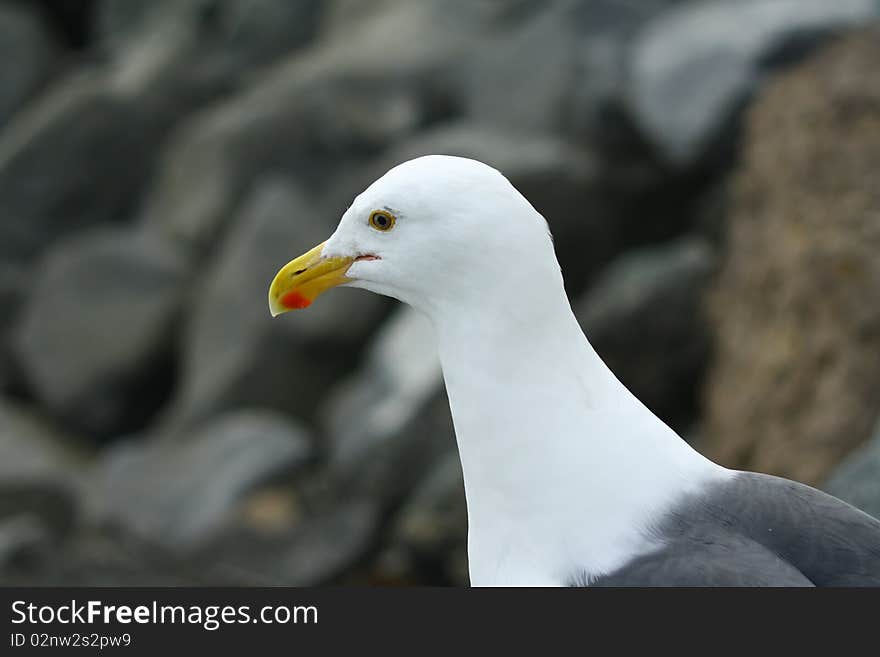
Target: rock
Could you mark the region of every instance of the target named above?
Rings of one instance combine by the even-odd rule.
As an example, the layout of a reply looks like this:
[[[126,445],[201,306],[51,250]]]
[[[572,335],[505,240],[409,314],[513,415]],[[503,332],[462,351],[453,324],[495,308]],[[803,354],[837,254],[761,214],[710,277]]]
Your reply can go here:
[[[705,451],[725,465],[768,472],[812,483],[821,481],[835,464],[869,437],[880,407],[880,366],[880,305],[870,302],[880,296],[880,189],[875,182],[880,166],[880,78],[875,73],[880,62],[880,34],[875,29],[835,44],[795,71],[772,83],[750,113],[741,167],[733,178],[725,260],[711,298],[715,359],[706,389]]]
[[[453,447],[433,468],[417,487],[396,516],[391,532],[392,546],[380,561],[379,567],[383,577],[393,581],[443,581],[451,585],[466,586],[469,581],[467,562],[468,519],[460,461],[457,450]]]
[[[0,519],[0,574],[5,570],[14,568],[23,562],[32,562],[45,554],[54,542],[50,532],[43,522],[33,514],[23,513],[6,518]]]
[[[21,300],[24,295],[23,284],[24,276],[21,268],[4,263],[0,260],[0,308],[4,308],[5,312],[0,317],[0,391],[6,392],[15,386],[16,379],[10,345],[11,339],[11,331]]]
[[[54,59],[54,49],[46,32],[39,20],[22,6],[5,4],[0,7],[0,126],[5,125],[9,119],[40,87],[50,74]]]
[[[226,413],[202,425],[184,440],[132,441],[115,444],[105,452],[95,474],[91,502],[92,513],[101,524],[117,527],[140,540],[157,545],[174,555],[185,556],[208,543],[237,519],[239,505],[245,497],[261,486],[287,478],[304,466],[311,457],[311,438],[300,425],[285,417],[269,411],[245,409]]]
[[[242,209],[218,252],[203,270],[203,280],[196,291],[183,335],[183,361],[179,393],[165,421],[170,426],[190,424],[224,408],[253,404],[290,411],[299,417],[312,418],[315,404],[329,384],[351,365],[357,348],[380,319],[386,304],[381,298],[357,290],[341,289],[320,299],[305,313],[274,319],[269,314],[266,298],[269,283],[280,267],[330,236],[334,219],[313,211],[314,203],[294,186],[277,178],[260,183]]]
[[[663,160],[678,168],[698,165],[731,137],[735,117],[769,72],[780,64],[789,62],[828,35],[867,21],[880,15],[880,8],[874,0],[716,0],[702,3],[681,3],[648,23],[634,44],[629,65],[627,103],[637,125],[655,146]]]
[[[685,238],[674,243],[645,248],[628,253],[612,263],[589,291],[574,304],[575,313],[591,343],[604,361],[633,394],[665,421],[678,429],[685,429],[694,419],[701,381],[708,355],[708,330],[701,313],[703,298],[709,284],[715,263],[712,250],[705,242],[691,238]]]
[[[266,536],[240,530],[230,531],[193,556],[195,561],[208,564],[206,576],[209,581],[230,583],[234,585],[305,586],[344,582],[346,575],[375,545],[381,518],[375,505],[365,499],[346,501],[303,520],[295,529]]]
[[[323,429],[329,440],[329,463],[326,467],[340,488],[354,488],[365,498],[390,504],[397,501],[410,490],[437,458],[454,444],[454,435],[432,329],[428,320],[409,307],[403,307],[384,324],[367,349],[366,361],[360,371],[341,383],[329,394],[320,411]]]
[[[489,31],[475,45],[475,51],[463,73],[463,113],[471,119],[494,127],[535,132],[555,130],[565,115],[571,98],[575,73],[578,35],[571,17],[571,3],[547,3],[538,10],[520,11],[504,23],[504,29]]]
[[[624,106],[627,87],[629,54],[632,43],[641,27],[648,21],[676,4],[680,0],[646,0],[634,3],[611,0],[588,0],[573,3],[572,20],[579,35],[571,97],[563,123],[565,131],[572,134],[581,142],[601,151],[604,158],[609,161],[632,160],[644,164],[644,159],[649,155]]]
[[[14,329],[13,354],[30,390],[52,413],[88,435],[107,436],[142,426],[168,394],[172,381],[172,332],[183,301],[186,262],[170,245],[146,233],[124,229],[104,229],[80,235],[54,247],[40,263],[35,279],[29,288],[22,313]]]
[[[45,531],[55,536],[67,534],[75,523],[79,508],[79,491],[82,483],[80,474],[86,463],[86,455],[76,450],[72,438],[62,433],[28,408],[6,400],[0,400],[0,519],[28,517],[26,536],[36,535],[31,530],[38,525],[40,535]],[[21,536],[20,532],[11,530],[9,536]]]
[[[30,106],[28,112],[16,116],[0,134],[0,228],[0,258],[15,263],[25,263],[58,238],[87,226],[117,221],[127,214],[148,172],[156,133],[155,119],[147,108],[109,90],[104,79],[93,70],[75,74],[55,85]]]
[[[188,119],[164,151],[159,175],[143,212],[144,220],[199,248],[206,248],[221,230],[255,179],[272,170],[282,170],[300,179],[316,199],[341,176],[372,157],[384,147],[449,114],[452,82],[440,72],[460,55],[458,50],[479,27],[466,22],[467,10],[460,15],[436,0],[422,3],[390,3],[372,7],[363,21],[341,21],[313,48],[281,60],[252,85],[229,99]],[[345,206],[334,196],[329,208],[317,208],[337,218]]]
[[[112,50],[124,50],[130,47],[133,40],[148,39],[151,35],[165,33],[183,26],[192,34],[193,44],[189,50],[187,59],[177,65],[183,68],[202,69],[209,67],[216,69],[210,73],[217,78],[239,76],[248,69],[268,62],[288,51],[306,45],[316,33],[322,4],[319,0],[245,0],[200,0],[185,2],[174,0],[149,1],[141,0],[105,0],[98,6],[97,25],[100,39]]]
[[[834,468],[822,488],[829,493],[880,519],[880,425],[877,425],[872,438],[863,446],[845,458],[843,462]]]
[[[361,172],[349,192],[337,192],[338,197],[355,193],[398,163],[426,154],[444,154],[475,158],[499,169],[547,220],[553,233],[559,259],[571,285],[578,286],[619,250],[622,225],[613,221],[616,214],[611,200],[603,195],[597,162],[588,153],[570,145],[559,138],[544,134],[498,129],[490,125],[462,121],[437,126],[391,148]]]

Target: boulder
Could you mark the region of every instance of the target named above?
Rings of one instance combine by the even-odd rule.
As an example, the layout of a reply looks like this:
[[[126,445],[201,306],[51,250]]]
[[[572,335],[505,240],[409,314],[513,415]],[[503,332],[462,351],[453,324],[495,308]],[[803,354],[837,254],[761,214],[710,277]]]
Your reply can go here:
[[[402,499],[439,457],[454,444],[454,434],[431,325],[425,317],[409,307],[402,307],[381,328],[368,347],[364,364],[357,372],[330,392],[320,410],[321,423],[328,442],[329,462],[326,466],[329,478],[341,489],[355,489],[364,498],[391,504]]]
[[[750,111],[740,167],[732,179],[724,262],[710,298],[715,357],[706,388],[706,426],[702,432],[707,452],[725,465],[778,474],[810,483],[821,482],[842,457],[869,439],[880,405],[880,305],[871,301],[880,298],[880,195],[875,175],[880,168],[880,78],[875,73],[880,62],[880,33],[874,29],[839,42],[811,58],[808,63],[772,83]]]
[[[54,48],[45,29],[36,16],[19,5],[5,4],[0,7],[0,126],[5,125],[13,114],[41,87],[52,71],[55,55]]]
[[[160,170],[143,212],[143,219],[197,248],[209,247],[257,178],[269,171],[280,170],[297,176],[317,199],[326,187],[394,141],[403,138],[449,112],[450,80],[439,72],[459,55],[458,49],[477,28],[439,1],[422,3],[385,3],[369,7],[363,20],[338,23],[315,47],[282,59],[252,84],[227,100],[188,118],[164,150]],[[344,202],[334,198],[327,212],[337,218]]]
[[[310,586],[349,582],[358,564],[374,549],[380,527],[381,517],[375,503],[364,499],[350,499],[302,518],[292,528],[270,533],[254,531],[253,527],[245,526],[230,530],[193,555],[191,563],[207,564],[203,576],[207,581],[228,583],[233,585],[292,586]]]
[[[33,282],[29,285],[21,314],[14,328],[13,347],[15,359],[29,390],[51,412],[85,434],[102,437],[142,426],[168,394],[173,380],[172,340],[174,326],[183,302],[186,262],[170,245],[147,233],[125,229],[103,229],[82,234],[58,244],[39,262]]]
[[[308,420],[328,385],[355,362],[357,348],[383,316],[386,303],[382,298],[354,289],[340,289],[317,300],[307,312],[273,319],[268,310],[267,289],[275,273],[288,261],[328,238],[332,231],[333,219],[314,211],[313,201],[292,184],[272,177],[260,183],[243,206],[219,249],[202,270],[202,279],[196,286],[182,338],[183,359],[179,391],[163,422],[167,426],[185,426],[225,408],[252,404],[289,411]]]
[[[59,430],[32,409],[11,401],[0,399],[0,519],[16,519],[1,532],[11,543],[6,547],[20,545],[19,539],[44,535],[61,536],[66,534],[75,526],[80,505],[80,492],[88,457],[78,446],[73,438]]]
[[[131,440],[115,444],[104,452],[95,470],[90,498],[90,512],[97,523],[115,528],[142,541],[156,545],[173,555],[184,557],[203,547],[237,521],[242,501],[259,487],[286,480],[308,463],[312,453],[312,439],[303,427],[285,416],[265,410],[243,409],[223,414],[199,426],[184,440]]]
[[[453,448],[436,463],[414,490],[396,516],[392,524],[390,543],[377,563],[377,571],[385,580],[416,583],[427,582],[466,586],[469,582],[467,555],[468,518],[460,460],[457,449]]]
[[[647,23],[632,46],[628,67],[626,101],[633,120],[667,164],[680,169],[697,165],[729,143],[737,115],[768,74],[782,63],[789,63],[823,38],[880,16],[880,8],[874,0],[714,0],[707,2],[678,4]]]
[[[200,0],[184,2],[177,0],[104,0],[98,7],[96,20],[99,42],[118,56],[131,46],[133,41],[144,40],[184,27],[191,35],[192,43],[185,58],[176,65],[180,68],[194,69],[189,74],[199,73],[229,78],[246,73],[250,69],[271,61],[287,51],[299,48],[311,41],[317,30],[322,9],[320,0],[248,0],[244,2],[237,0]]]
[[[635,396],[675,429],[684,430],[695,418],[701,383],[708,356],[709,335],[702,309],[704,295],[708,288],[714,270],[715,260],[712,250],[703,240],[685,238],[673,243],[650,247],[630,252],[616,260],[602,273],[593,287],[574,304],[575,313],[591,343],[603,360]]]
[[[75,73],[57,83],[7,125],[0,135],[0,249],[0,258],[15,263],[24,263],[62,236],[87,226],[119,220],[127,214],[148,172],[152,145],[154,119],[136,104],[108,90],[104,81],[94,70]]]

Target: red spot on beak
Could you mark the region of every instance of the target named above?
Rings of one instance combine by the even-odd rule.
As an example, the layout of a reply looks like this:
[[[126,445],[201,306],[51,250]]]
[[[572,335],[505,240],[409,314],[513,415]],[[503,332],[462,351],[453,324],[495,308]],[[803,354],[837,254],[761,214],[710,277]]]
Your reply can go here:
[[[311,301],[295,290],[293,290],[283,295],[280,299],[281,305],[289,309],[302,309],[311,305]]]

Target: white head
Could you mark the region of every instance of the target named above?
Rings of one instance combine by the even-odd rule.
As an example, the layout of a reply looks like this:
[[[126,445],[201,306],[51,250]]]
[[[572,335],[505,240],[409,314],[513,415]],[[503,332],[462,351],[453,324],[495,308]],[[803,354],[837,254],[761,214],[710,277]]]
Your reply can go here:
[[[546,221],[499,171],[477,161],[459,157],[432,155],[414,159],[394,167],[360,194],[344,214],[336,231],[327,241],[280,269],[269,289],[269,304],[273,315],[309,305],[323,291],[337,285],[358,287],[399,299],[433,316],[451,307],[481,306],[499,301],[499,294],[506,294],[506,302],[541,279],[561,286],[561,279]]]

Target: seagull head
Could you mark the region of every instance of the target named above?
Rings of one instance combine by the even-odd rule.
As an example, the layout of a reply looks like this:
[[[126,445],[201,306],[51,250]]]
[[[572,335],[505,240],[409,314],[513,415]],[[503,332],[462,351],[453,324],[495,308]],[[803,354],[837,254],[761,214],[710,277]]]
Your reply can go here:
[[[516,294],[542,276],[560,277],[546,221],[499,171],[478,161],[454,156],[430,155],[404,162],[386,173],[361,193],[344,213],[335,232],[327,240],[282,267],[270,285],[268,300],[272,316],[309,306],[322,292],[339,285],[362,288],[401,300],[431,315],[470,304],[480,306],[501,300],[514,302]]]

